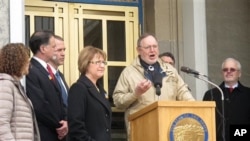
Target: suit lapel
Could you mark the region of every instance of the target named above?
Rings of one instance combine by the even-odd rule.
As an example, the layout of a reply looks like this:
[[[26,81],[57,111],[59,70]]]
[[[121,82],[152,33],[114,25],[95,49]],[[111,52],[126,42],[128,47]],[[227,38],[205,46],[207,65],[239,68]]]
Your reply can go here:
[[[33,58],[31,60],[31,70],[33,66],[34,67],[38,68],[38,70],[40,70],[43,75],[47,75],[45,76],[49,78],[49,74],[47,70],[36,60]]]
[[[31,64],[32,66],[30,67],[35,67],[40,71],[43,76],[44,74],[46,78],[50,80],[49,81],[56,87],[56,89],[60,91],[59,85],[56,83],[54,83],[58,81],[53,81],[50,76],[48,71],[36,60],[33,58],[31,60]]]
[[[95,87],[91,87],[90,89],[89,87],[89,90],[93,97],[94,97],[103,105],[104,105],[105,108],[109,110],[110,105],[109,107],[108,102],[108,101],[105,97],[103,93],[99,93],[98,91]]]
[[[110,110],[110,106],[108,101],[105,97],[104,92],[103,88],[102,90],[101,88],[99,93],[97,89],[92,82],[85,76],[81,76],[83,81],[81,82],[84,83],[86,85],[91,95],[92,96],[99,101],[109,112]]]

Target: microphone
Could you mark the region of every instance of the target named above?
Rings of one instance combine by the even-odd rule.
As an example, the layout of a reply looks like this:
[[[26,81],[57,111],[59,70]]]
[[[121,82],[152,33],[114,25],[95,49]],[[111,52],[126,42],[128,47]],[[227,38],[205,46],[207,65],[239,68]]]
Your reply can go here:
[[[208,78],[208,76],[201,73],[195,70],[191,69],[188,67],[183,66],[181,67],[181,71],[182,71],[189,74],[190,72],[190,74],[199,75],[203,76]]]
[[[189,68],[189,67],[182,66],[181,69],[181,71],[188,73],[190,73],[196,75],[203,75],[204,77],[204,75],[197,71]]]
[[[157,73],[155,74],[154,74],[153,78],[154,86],[156,89],[156,95],[160,96],[161,92],[162,82],[162,74],[161,73]]]

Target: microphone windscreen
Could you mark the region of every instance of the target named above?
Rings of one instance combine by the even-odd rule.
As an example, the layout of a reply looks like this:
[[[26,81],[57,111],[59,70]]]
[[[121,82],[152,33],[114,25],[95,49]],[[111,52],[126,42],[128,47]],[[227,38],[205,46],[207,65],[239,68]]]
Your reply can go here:
[[[157,86],[161,88],[162,86],[162,79],[163,77],[161,73],[155,73],[153,77],[154,86],[157,87]]]
[[[190,69],[188,67],[182,66],[181,69],[181,71],[188,73],[190,73]]]

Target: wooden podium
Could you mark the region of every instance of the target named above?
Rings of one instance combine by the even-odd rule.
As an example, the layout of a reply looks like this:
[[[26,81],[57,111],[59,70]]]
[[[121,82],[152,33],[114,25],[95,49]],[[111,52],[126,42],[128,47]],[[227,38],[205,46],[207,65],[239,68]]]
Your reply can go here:
[[[215,102],[211,101],[157,101],[135,113],[129,116],[130,126],[130,141],[216,141],[215,112]]]

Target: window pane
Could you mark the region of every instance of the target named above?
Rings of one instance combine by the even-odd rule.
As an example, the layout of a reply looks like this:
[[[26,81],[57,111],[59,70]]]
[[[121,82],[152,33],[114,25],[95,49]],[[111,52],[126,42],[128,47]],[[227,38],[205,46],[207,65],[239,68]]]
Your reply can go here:
[[[102,33],[102,21],[100,20],[84,19],[84,30],[83,28],[84,32],[84,46],[91,45],[98,48],[103,49],[103,43],[102,45],[103,40]]]
[[[117,67],[109,66],[108,69],[108,77],[109,75],[108,80],[108,85],[109,99],[112,106],[114,106],[112,97],[114,89],[116,85],[118,79],[120,75],[120,74],[125,67]]]
[[[125,22],[123,21],[107,21],[107,37],[108,57],[108,61],[126,61],[126,52],[125,45],[126,47],[125,40]]]
[[[29,45],[30,31],[30,16],[25,16],[25,44],[28,45]]]
[[[39,16],[35,16],[35,31],[42,30],[46,30],[54,32],[54,17],[49,17]]]

